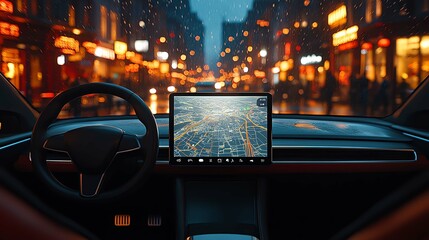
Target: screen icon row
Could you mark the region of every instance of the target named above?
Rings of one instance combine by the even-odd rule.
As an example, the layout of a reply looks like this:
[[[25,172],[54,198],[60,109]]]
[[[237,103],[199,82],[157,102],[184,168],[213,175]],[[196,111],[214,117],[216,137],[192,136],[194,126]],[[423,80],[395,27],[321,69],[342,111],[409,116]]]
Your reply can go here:
[[[207,164],[212,165],[210,164],[217,165],[221,164],[224,165],[241,165],[262,164],[266,164],[270,162],[267,159],[263,158],[227,158],[224,157],[220,158],[175,158],[171,161],[170,162],[171,164],[184,165],[192,165]]]

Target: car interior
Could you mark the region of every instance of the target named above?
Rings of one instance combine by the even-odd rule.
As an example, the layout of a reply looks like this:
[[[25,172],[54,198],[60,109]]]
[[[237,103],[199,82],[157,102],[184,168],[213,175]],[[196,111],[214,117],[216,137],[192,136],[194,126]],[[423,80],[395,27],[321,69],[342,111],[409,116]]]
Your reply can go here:
[[[429,237],[427,225],[429,216],[429,176],[427,172],[429,164],[428,100],[429,82],[425,80],[402,106],[388,117],[380,118],[297,115],[272,115],[269,94],[177,94],[170,95],[170,114],[153,115],[143,100],[137,95],[124,87],[107,83],[85,84],[65,91],[55,97],[41,113],[35,111],[14,86],[2,76],[0,80],[0,154],[1,158],[0,181],[0,238],[5,239],[304,239],[424,239]],[[110,116],[64,119],[56,119],[62,107],[74,98],[93,93],[110,94],[123,98],[132,106],[136,114],[132,116]],[[231,136],[237,134],[246,139],[259,138],[261,145],[245,146],[240,150],[255,157],[234,157],[210,158],[210,154],[191,157],[183,152],[196,152],[195,138],[188,130],[204,125],[208,130],[203,137],[203,144],[215,146],[217,151],[232,151],[216,143],[221,135],[211,134],[212,129],[227,131],[237,118],[247,118],[252,128],[240,125],[239,132],[228,131]]]

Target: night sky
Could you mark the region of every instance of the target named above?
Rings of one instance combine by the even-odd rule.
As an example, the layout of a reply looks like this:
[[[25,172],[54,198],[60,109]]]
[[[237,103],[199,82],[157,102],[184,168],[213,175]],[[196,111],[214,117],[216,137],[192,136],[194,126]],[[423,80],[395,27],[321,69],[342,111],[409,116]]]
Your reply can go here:
[[[197,13],[199,18],[202,20],[205,27],[205,44],[204,42],[205,61],[213,68],[217,60],[221,50],[222,38],[222,21],[239,22],[244,20],[247,14],[247,11],[252,8],[253,0],[190,0],[191,10]]]

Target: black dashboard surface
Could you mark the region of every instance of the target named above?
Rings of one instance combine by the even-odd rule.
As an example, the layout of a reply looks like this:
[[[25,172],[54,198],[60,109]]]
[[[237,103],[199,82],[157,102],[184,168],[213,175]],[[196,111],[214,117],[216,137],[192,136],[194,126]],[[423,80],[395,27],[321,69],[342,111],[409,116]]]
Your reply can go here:
[[[272,120],[273,136],[274,139],[288,138],[323,139],[368,140],[391,141],[410,141],[411,139],[400,132],[381,125],[370,123],[363,123],[333,120],[314,120],[295,118],[279,118],[274,116]],[[157,121],[159,129],[160,138],[168,138],[168,128],[169,118],[159,118],[158,116]]]

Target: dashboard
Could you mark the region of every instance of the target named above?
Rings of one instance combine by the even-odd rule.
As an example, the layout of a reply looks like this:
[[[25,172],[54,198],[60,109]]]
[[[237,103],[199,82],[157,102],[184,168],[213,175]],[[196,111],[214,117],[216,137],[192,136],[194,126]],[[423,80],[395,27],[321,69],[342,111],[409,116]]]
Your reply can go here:
[[[220,171],[226,174],[234,174],[241,173],[245,174],[323,172],[372,172],[409,171],[420,170],[429,166],[425,152],[417,143],[426,139],[414,135],[405,129],[399,128],[379,119],[364,119],[341,117],[321,117],[316,120],[314,116],[308,117],[304,116],[276,115],[272,117],[272,151],[271,164],[232,164],[227,162],[208,164],[170,164],[170,123],[168,115],[156,115],[159,135],[159,150],[155,168],[156,172],[165,173],[188,174],[214,174]],[[140,136],[144,135],[146,130],[139,120],[132,116],[126,117],[113,117],[61,120],[51,126],[48,131],[48,136],[54,136],[84,126],[104,125],[117,127],[123,129],[125,133]],[[48,164],[53,171],[74,171],[75,168],[68,156],[53,152],[48,155]],[[21,160],[16,163],[17,167],[26,170],[31,169],[31,163],[27,156],[21,156]],[[22,144],[28,144],[30,139],[23,139]]]

